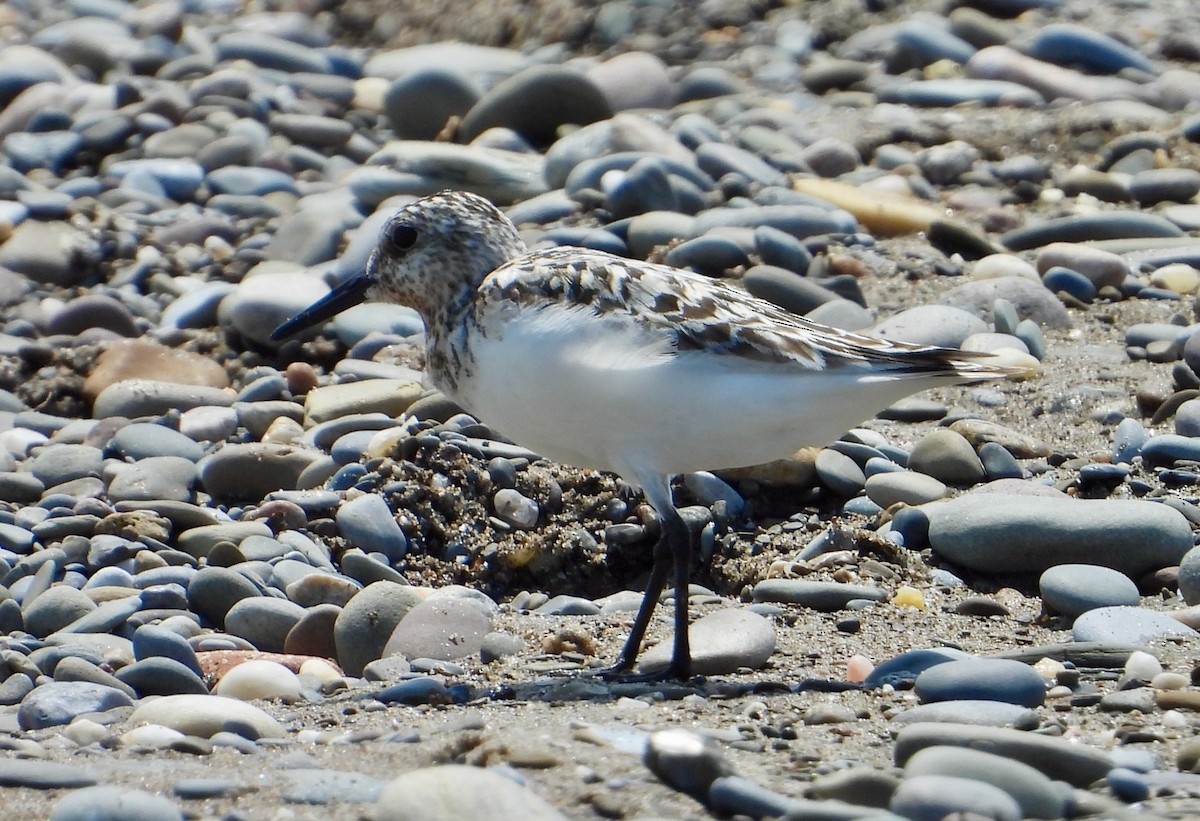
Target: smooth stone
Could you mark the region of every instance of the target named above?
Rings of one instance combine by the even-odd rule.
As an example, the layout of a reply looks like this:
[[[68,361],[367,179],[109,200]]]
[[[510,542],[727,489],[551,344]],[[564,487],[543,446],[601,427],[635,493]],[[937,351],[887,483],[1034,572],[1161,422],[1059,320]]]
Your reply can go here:
[[[232,404],[234,396],[218,388],[144,379],[127,379],[115,383],[104,389],[96,397],[93,407],[93,417],[98,419],[112,417],[133,418],[162,415],[175,410],[182,410],[209,405],[226,406]]]
[[[944,498],[949,491],[945,484],[932,476],[907,470],[879,473],[866,478],[865,491],[869,499],[885,510],[895,504],[919,505]]]
[[[113,630],[123,624],[131,616],[142,608],[141,596],[124,596],[120,598],[104,602],[58,630],[55,635],[72,634],[103,634]]]
[[[262,738],[287,738],[288,734],[283,725],[260,709],[239,700],[213,695],[199,695],[183,694],[164,696],[156,699],[143,701],[128,718],[129,723],[135,725],[139,723],[159,724],[189,735],[210,738],[218,733],[229,731],[251,740]]]
[[[956,348],[969,336],[987,331],[989,326],[975,314],[961,309],[947,306],[925,305],[905,310],[875,325],[870,331],[873,335],[900,341]]]
[[[1043,278],[1043,285],[1049,291],[1056,294],[1063,293],[1080,302],[1089,303],[1097,298],[1098,292],[1094,284],[1084,275],[1070,269],[1062,267],[1055,267],[1048,270]]]
[[[826,612],[844,609],[849,601],[859,600],[882,601],[887,597],[887,592],[879,588],[863,585],[857,585],[796,579],[768,579],[755,585],[752,599],[756,602],[773,602],[795,604]]]
[[[116,671],[117,679],[137,691],[140,696],[160,696],[184,694],[208,694],[208,689],[198,673],[173,658],[161,657],[143,658]]]
[[[798,275],[793,271],[768,265],[759,265],[751,267],[742,278],[742,284],[752,295],[770,302],[794,313],[806,315],[819,306],[841,298],[838,294],[805,277]]]
[[[236,290],[221,303],[219,317],[223,326],[263,346],[276,347],[279,343],[270,339],[271,332],[281,323],[328,294],[330,288],[317,277],[305,275],[297,271],[271,270],[244,278]],[[289,265],[286,263],[276,262],[272,265]],[[315,328],[307,336],[316,334]]]
[[[865,485],[866,479],[865,474],[852,458],[832,448],[824,448],[817,455],[815,465],[818,478],[832,492],[840,497],[847,498],[857,495]]]
[[[353,500],[343,503],[336,514],[336,519],[339,530],[349,543],[369,553],[381,553],[393,561],[401,559],[407,551],[407,540],[386,502],[379,495],[365,494]]]
[[[547,145],[553,141],[558,127],[567,124],[582,125],[610,118],[613,112],[599,87],[584,74],[572,68],[560,66],[545,65],[531,67],[499,83],[484,95],[465,115],[460,126],[459,138],[468,143],[491,127],[503,127],[512,129],[534,144]]]
[[[256,699],[280,699],[286,702],[298,701],[301,695],[301,686],[299,677],[284,665],[265,659],[250,659],[234,666],[220,678],[213,692],[217,695],[245,701]]]
[[[949,429],[939,429],[926,435],[913,448],[909,456],[908,466],[910,470],[927,475],[947,485],[963,487],[974,485],[985,478],[984,468],[973,446],[961,434]]]
[[[1086,564],[1062,564],[1047,569],[1039,579],[1039,592],[1047,610],[1073,619],[1088,611],[1101,607],[1137,605],[1140,600],[1136,584],[1127,576],[1109,568]]]
[[[1135,48],[1116,39],[1084,26],[1070,23],[1052,23],[1038,28],[1029,45],[1029,54],[1035,58],[1067,66],[1078,66],[1097,74],[1106,75],[1119,73],[1122,69],[1131,68],[1149,74],[1157,74],[1158,70],[1154,63]]]
[[[109,441],[107,447],[121,456],[135,461],[146,458],[160,456],[174,456],[197,461],[204,455],[203,447],[183,434],[162,425],[143,423],[133,423],[118,430]]]
[[[108,486],[108,499],[113,502],[166,500],[189,503],[194,497],[192,489],[198,478],[197,467],[191,459],[178,456],[152,456],[120,468]]]
[[[669,109],[675,102],[675,89],[667,68],[660,58],[650,53],[641,51],[631,51],[616,55],[588,69],[587,76],[599,89],[613,113],[633,109]]]
[[[1200,171],[1187,168],[1154,168],[1134,174],[1129,185],[1130,192],[1140,205],[1149,206],[1164,202],[1189,203],[1200,191]]]
[[[28,464],[28,470],[40,481],[48,487],[59,485],[81,478],[99,476],[103,466],[103,452],[97,448],[81,444],[54,444],[44,447]]]
[[[54,585],[23,607],[24,629],[36,636],[43,638],[71,624],[96,609],[96,604],[84,593],[72,587],[64,585]]]
[[[240,601],[261,595],[254,583],[240,573],[223,567],[207,566],[197,572],[188,586],[188,599],[190,608],[207,622],[218,627],[223,627],[229,610]]]
[[[1111,239],[1136,238],[1165,238],[1182,237],[1183,233],[1176,225],[1159,216],[1133,211],[1109,211],[1095,214],[1083,214],[1054,218],[1012,230],[1002,235],[999,240],[1007,248],[1013,251],[1022,251],[1042,247],[1055,242],[1081,242]]]
[[[432,140],[442,132],[451,118],[464,116],[478,100],[480,93],[466,75],[448,65],[423,67],[392,80],[383,97],[383,112],[388,118],[394,132],[400,139]]]
[[[66,222],[27,220],[16,226],[0,248],[0,266],[25,276],[37,283],[67,287],[77,285],[99,260],[101,252],[97,242],[84,233]]]
[[[61,682],[55,681],[38,686],[23,699],[17,711],[17,720],[21,729],[28,730],[69,724],[76,716],[86,713],[104,712],[115,708],[133,706],[133,700],[121,690],[89,682]]]
[[[1093,641],[1120,644],[1143,645],[1157,638],[1174,637],[1189,639],[1200,637],[1200,633],[1166,614],[1138,607],[1124,606],[1111,606],[1089,610],[1076,619],[1072,628],[1072,635],[1075,641]]]
[[[135,632],[132,639],[135,658],[139,660],[162,657],[172,659],[182,664],[198,676],[203,675],[196,653],[190,644],[184,637],[173,631],[158,625],[147,625],[140,626]]]
[[[1036,259],[1037,271],[1043,276],[1053,268],[1062,267],[1082,274],[1097,288],[1110,286],[1118,289],[1130,273],[1129,263],[1119,255],[1093,247],[1077,243],[1053,243],[1041,249]]]
[[[204,178],[207,185],[217,194],[241,196],[264,196],[277,192],[299,194],[295,181],[289,174],[272,168],[228,165],[207,172]]]
[[[1045,697],[1045,684],[1040,674],[1031,667],[1018,661],[1003,659],[975,658],[947,662],[933,667],[921,673],[916,679],[915,692],[925,702],[951,701],[961,699],[1001,701],[1027,707],[1041,706]]]
[[[130,337],[138,336],[139,332],[133,316],[125,305],[113,298],[102,294],[88,294],[71,300],[49,318],[46,329],[52,334],[78,335],[89,329],[96,328],[108,330],[121,336]]]
[[[362,804],[377,801],[387,782],[361,773],[324,769],[297,768],[281,770],[280,775],[289,783],[281,790],[283,801],[289,804],[322,805]]]
[[[221,365],[209,358],[142,339],[111,341],[97,357],[95,365],[85,380],[82,391],[85,397],[95,400],[108,388],[127,380],[150,381],[142,389],[162,392],[170,390],[157,383],[198,386],[205,388],[224,388],[229,386],[228,376]],[[217,400],[206,403],[187,403],[181,400],[190,395],[185,392],[171,396],[167,401],[180,400],[176,406],[163,405],[165,409],[125,414],[130,418],[161,415],[173,407],[182,410],[205,404],[228,407],[232,402],[232,395],[221,391],[209,391],[206,395],[214,396]]]
[[[386,379],[374,379],[360,382],[326,386],[314,389],[307,394],[305,401],[306,423],[318,424],[353,414],[383,413],[390,417],[399,417],[425,392],[419,383],[406,380]]]
[[[427,195],[449,188],[466,188],[502,206],[521,201],[546,193],[548,189],[542,174],[544,160],[540,154],[469,145],[411,140],[395,140],[386,144],[368,159],[366,165],[348,177],[348,184],[355,197],[373,206],[396,194]]]
[[[26,759],[6,756],[0,759],[0,787],[20,787],[32,789],[78,789],[96,784],[98,780],[86,770],[77,766],[39,759]]]
[[[724,675],[732,673],[741,668],[760,669],[775,651],[776,636],[772,621],[743,608],[727,608],[705,616],[691,624],[687,630],[692,654],[691,673],[695,675]],[[652,672],[670,665],[673,641],[664,640],[648,650],[642,657],[638,665],[638,672]]]
[[[413,606],[396,626],[383,649],[383,657],[401,655],[410,658],[428,658],[448,661],[478,654],[484,637],[491,629],[491,619],[475,602],[465,599],[444,597],[427,599]]]
[[[230,500],[259,501],[275,490],[296,490],[298,478],[304,470],[320,458],[320,454],[310,450],[280,444],[259,442],[246,444],[229,444],[203,458],[198,464],[199,478],[205,490],[217,499]]]
[[[989,493],[968,495],[922,507],[929,521],[929,543],[937,553],[960,566],[987,573],[1040,573],[1057,564],[1088,563],[1110,567],[1133,577],[1178,563],[1191,546],[1190,530],[1186,518],[1172,508],[1150,502],[1131,500],[1091,500]]]
[[[335,634],[336,621],[342,610],[340,606],[326,603],[306,607],[304,615],[290,631],[285,639],[284,652],[291,654],[333,659],[337,657]]]
[[[668,265],[679,268],[687,268],[708,276],[717,277],[724,276],[729,270],[749,264],[749,258],[742,246],[729,237],[712,234],[686,240],[672,248],[667,254],[665,260]]]
[[[1072,327],[1073,322],[1068,312],[1059,299],[1040,283],[1031,281],[1023,277],[1001,277],[967,282],[948,290],[939,300],[940,304],[956,307],[976,315],[986,321],[990,319],[993,308],[998,299],[1008,300],[1015,307],[1019,316],[1033,320],[1040,326],[1059,329]]]
[[[1180,562],[1178,573],[1178,589],[1185,602],[1189,605],[1195,605],[1200,604],[1200,549],[1194,548],[1186,553]]]
[[[1035,711],[1025,707],[1004,702],[985,700],[959,699],[959,700],[919,704],[893,716],[890,722],[902,725],[925,722],[953,723],[1000,727],[1014,727],[1021,730],[1035,729],[1040,723],[1040,719]]]
[[[948,816],[968,814],[996,821],[1019,821],[1022,816],[1020,806],[1009,794],[997,787],[979,780],[941,775],[919,775],[903,779],[888,805],[891,811],[911,821],[940,821]]]
[[[742,208],[720,207],[707,210],[695,217],[694,229],[699,236],[715,229],[725,227],[741,227],[754,229],[763,226],[773,227],[799,239],[803,239],[820,234],[853,232],[857,227],[857,223],[848,213],[841,211],[832,211],[809,205],[766,205]]]
[[[646,741],[642,754],[642,759],[645,766],[666,784],[676,790],[695,796],[704,796],[715,780],[733,773],[733,768],[710,740],[694,732],[684,729],[671,729],[652,733]]]
[[[336,619],[334,633],[338,662],[348,675],[359,676],[366,664],[382,657],[384,649],[397,625],[424,597],[411,587],[388,581],[376,581],[368,585],[348,602]]]
[[[374,809],[375,821],[458,821],[465,818],[487,818],[491,821],[565,821],[565,816],[528,789],[491,770],[461,765],[442,765],[409,771],[390,782],[384,789]]]
[[[224,626],[226,632],[245,639],[260,651],[283,653],[286,637],[304,615],[304,608],[287,600],[261,596],[241,599],[233,604],[225,615]]]

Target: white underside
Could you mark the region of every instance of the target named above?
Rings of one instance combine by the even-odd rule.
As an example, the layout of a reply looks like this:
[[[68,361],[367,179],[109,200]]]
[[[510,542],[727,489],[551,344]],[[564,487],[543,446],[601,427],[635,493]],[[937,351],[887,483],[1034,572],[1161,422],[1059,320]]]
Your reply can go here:
[[[787,456],[800,447],[824,445],[901,398],[932,386],[954,382],[944,376],[895,376],[857,364],[813,371],[798,365],[766,363],[726,354],[695,351],[672,354],[667,337],[644,332],[623,317],[600,318],[586,309],[552,308],[514,313],[485,326],[485,336],[471,341],[476,365],[454,398],[481,420],[515,442],[546,457],[572,465],[612,471],[644,487],[665,475],[755,465]]]

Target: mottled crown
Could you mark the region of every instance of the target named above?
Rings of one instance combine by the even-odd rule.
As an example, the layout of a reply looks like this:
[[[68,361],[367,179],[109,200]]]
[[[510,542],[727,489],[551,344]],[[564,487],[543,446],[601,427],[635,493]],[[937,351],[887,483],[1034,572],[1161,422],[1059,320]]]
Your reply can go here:
[[[378,298],[407,305],[419,311],[427,321],[466,302],[486,276],[501,265],[528,251],[515,227],[498,208],[481,196],[462,191],[444,191],[408,204],[387,220],[381,231],[379,244],[368,265],[368,272],[376,280],[374,290]]]

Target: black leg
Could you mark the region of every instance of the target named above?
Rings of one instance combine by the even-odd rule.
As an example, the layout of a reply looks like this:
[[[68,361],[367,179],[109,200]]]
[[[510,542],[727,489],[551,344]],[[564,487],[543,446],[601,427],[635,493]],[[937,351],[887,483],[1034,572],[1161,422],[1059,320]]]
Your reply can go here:
[[[609,675],[618,675],[632,671],[640,650],[640,646],[661,594],[665,586],[668,570],[674,558],[668,536],[668,530],[664,527],[654,548],[652,569],[645,592],[629,636],[615,664],[603,672]]]
[[[675,628],[673,658],[667,674],[669,678],[685,680],[690,676],[691,660],[689,638],[689,608],[690,566],[692,553],[691,534],[686,524],[674,509],[670,509],[663,518],[664,531],[670,534],[671,548],[674,562]]]
[[[669,666],[660,671],[642,676],[632,677],[638,680],[685,679],[689,678],[691,661],[688,634],[688,597],[691,550],[691,534],[685,522],[673,508],[668,507],[662,512],[661,522],[662,532],[654,550],[654,563],[644,596],[629,636],[616,663],[603,672],[604,675],[623,678],[633,669],[642,641],[667,579],[668,568],[674,566],[675,626],[673,657]]]

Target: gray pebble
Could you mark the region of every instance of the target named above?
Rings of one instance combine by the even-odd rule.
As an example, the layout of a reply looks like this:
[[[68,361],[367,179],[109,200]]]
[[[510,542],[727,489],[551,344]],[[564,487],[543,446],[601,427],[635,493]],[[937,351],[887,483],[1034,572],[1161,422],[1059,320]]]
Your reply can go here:
[[[120,690],[89,682],[54,682],[39,685],[23,699],[17,711],[17,720],[22,729],[38,729],[70,723],[77,716],[85,713],[102,712],[119,707],[132,706],[133,700]]]
[[[1113,644],[1142,645],[1157,638],[1174,636],[1189,639],[1200,637],[1200,633],[1164,613],[1138,607],[1124,606],[1110,606],[1089,610],[1075,620],[1071,633],[1075,641],[1095,641]]]
[[[691,673],[698,675],[725,675],[742,668],[760,669],[775,651],[776,641],[775,630],[770,620],[742,608],[726,608],[705,616],[689,625],[688,633],[692,656]],[[672,641],[664,640],[644,653],[638,664],[638,672],[649,672],[666,668],[671,661]]]
[[[753,591],[753,601],[758,602],[775,602],[796,604],[822,611],[833,611],[845,608],[849,601],[860,600],[883,601],[887,596],[886,591],[876,587],[794,579],[769,579],[756,584]]]
[[[442,765],[412,770],[391,781],[384,789],[373,811],[377,821],[457,821],[464,818],[488,818],[494,821],[564,821],[565,816],[528,789],[493,770],[463,765]]]
[[[480,652],[483,638],[491,628],[491,621],[487,613],[475,603],[467,599],[442,597],[428,599],[412,606],[396,626],[383,649],[383,656],[402,655],[410,658],[428,658],[448,661],[475,655]]]
[[[72,765],[43,760],[25,759],[7,756],[0,760],[0,787],[23,787],[33,789],[78,789],[96,784],[96,779],[82,768]]]
[[[304,614],[304,608],[284,599],[255,597],[242,599],[234,603],[225,616],[224,627],[228,633],[245,639],[259,650],[267,652],[283,652],[287,635]]]
[[[401,559],[407,551],[407,541],[392,512],[382,497],[372,494],[365,494],[342,504],[335,516],[339,530],[349,543],[369,553],[381,553],[393,561]]]
[[[1032,766],[1052,779],[1065,781],[1075,787],[1086,787],[1105,776],[1113,765],[1108,752],[1071,742],[1066,739],[1011,729],[962,724],[919,723],[903,728],[897,738],[893,753],[896,764],[902,766],[919,751],[932,746],[947,745],[962,748],[985,748],[991,753]]]
[[[928,434],[919,441],[910,454],[908,466],[911,470],[928,475],[946,484],[960,487],[971,486],[984,479],[985,473],[982,463],[971,444],[964,436],[950,429],[939,429]]]
[[[1001,789],[984,782],[972,779],[940,775],[922,775],[904,779],[893,796],[889,809],[911,821],[939,821],[948,816],[967,813],[995,821],[1018,821],[1022,817],[1020,807],[1014,799]]]
[[[1108,566],[1132,576],[1177,564],[1192,544],[1187,519],[1170,508],[1150,502],[1126,500],[1084,500],[989,493],[969,496],[922,507],[929,519],[929,541],[935,551],[961,566],[988,573],[1039,573],[1059,563],[1084,562]]]
[[[360,675],[365,664],[380,658],[395,628],[414,606],[423,600],[420,594],[408,587],[389,581],[377,581],[368,585],[349,601],[337,618],[335,625],[335,638],[338,662],[348,675]]]
[[[1031,667],[1018,661],[1003,659],[974,658],[947,662],[930,668],[917,676],[915,688],[917,694],[925,702],[951,701],[959,699],[1002,701],[1027,707],[1041,706],[1045,697],[1045,684],[1040,674]]]
[[[1100,607],[1138,604],[1139,596],[1136,584],[1127,576],[1109,568],[1085,564],[1062,564],[1047,569],[1039,578],[1039,591],[1046,609],[1073,619],[1090,610]]]

